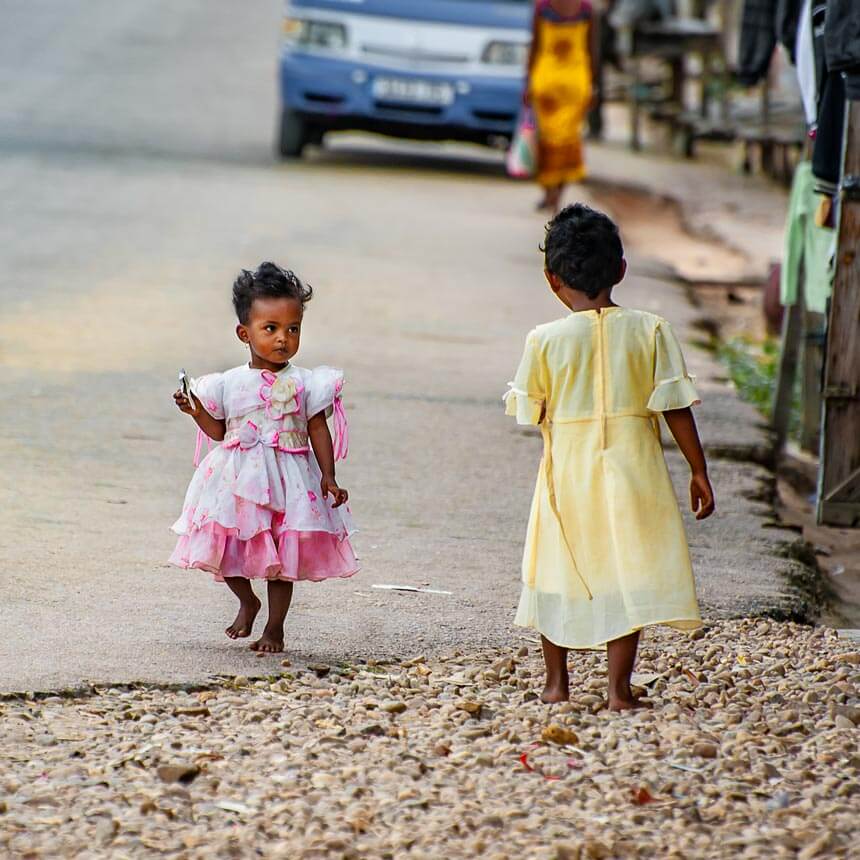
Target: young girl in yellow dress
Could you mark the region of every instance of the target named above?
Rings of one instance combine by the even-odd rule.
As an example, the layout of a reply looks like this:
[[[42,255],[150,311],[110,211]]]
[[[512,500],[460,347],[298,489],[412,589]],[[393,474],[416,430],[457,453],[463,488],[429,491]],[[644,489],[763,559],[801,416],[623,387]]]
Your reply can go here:
[[[546,277],[553,292],[572,312],[562,319],[536,327],[527,337],[524,355],[506,398],[507,412],[522,424],[540,425],[545,444],[532,504],[522,567],[523,587],[515,623],[540,632],[547,674],[542,700],[549,703],[568,699],[567,650],[607,645],[609,677],[608,706],[615,711],[642,706],[632,694],[630,684],[641,628],[659,623],[686,630],[701,626],[684,528],[660,443],[658,414],[662,414],[691,468],[690,502],[698,520],[714,511],[714,497],[690,405],[700,402],[670,324],[652,313],[616,306],[611,289],[625,276],[626,264],[617,228],[609,218],[579,203],[564,209],[548,224],[544,249]]]

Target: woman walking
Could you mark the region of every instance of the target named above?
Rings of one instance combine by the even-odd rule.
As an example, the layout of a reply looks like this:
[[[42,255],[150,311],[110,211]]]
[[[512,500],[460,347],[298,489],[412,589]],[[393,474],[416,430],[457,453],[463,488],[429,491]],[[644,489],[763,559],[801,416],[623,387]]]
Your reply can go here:
[[[565,184],[580,181],[586,174],[582,149],[582,126],[592,101],[592,82],[595,78],[593,66],[597,52],[592,49],[594,36],[593,13],[590,0],[537,0],[534,13],[532,42],[529,56],[525,100],[534,110],[538,128],[538,161],[537,180],[545,194],[538,206],[538,210],[558,211]]]

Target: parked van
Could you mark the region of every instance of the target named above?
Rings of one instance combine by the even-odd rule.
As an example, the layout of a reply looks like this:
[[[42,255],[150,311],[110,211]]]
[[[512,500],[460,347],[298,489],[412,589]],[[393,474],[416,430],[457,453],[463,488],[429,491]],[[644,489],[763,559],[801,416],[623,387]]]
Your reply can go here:
[[[286,0],[280,68],[281,116],[276,148],[283,157],[299,157],[307,143],[320,143],[329,130],[364,130],[420,140],[458,140],[489,144],[512,136],[521,101],[530,35],[532,7],[530,0]]]

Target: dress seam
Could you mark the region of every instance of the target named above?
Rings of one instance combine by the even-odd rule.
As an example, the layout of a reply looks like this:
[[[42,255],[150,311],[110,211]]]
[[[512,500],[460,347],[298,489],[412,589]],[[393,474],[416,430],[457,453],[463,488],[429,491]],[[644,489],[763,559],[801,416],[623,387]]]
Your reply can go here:
[[[602,313],[598,313],[597,317],[598,325],[598,344],[600,368],[600,378],[599,409],[601,425],[600,430],[600,449],[602,453],[606,448],[606,378],[605,355],[604,330],[604,318]]]
[[[652,418],[652,413],[648,411],[629,410],[610,413],[596,414],[589,416],[569,418],[553,416],[551,421],[558,425],[593,422],[598,421],[602,418],[608,419],[631,417]]]

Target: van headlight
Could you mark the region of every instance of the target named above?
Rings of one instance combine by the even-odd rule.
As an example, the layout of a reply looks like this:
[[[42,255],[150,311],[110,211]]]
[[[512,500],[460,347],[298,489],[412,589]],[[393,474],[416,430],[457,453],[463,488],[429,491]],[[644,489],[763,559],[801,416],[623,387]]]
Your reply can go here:
[[[285,18],[283,25],[285,41],[305,47],[318,48],[328,50],[343,50],[347,44],[347,32],[344,25],[334,22],[295,18]]]
[[[489,64],[498,65],[516,66],[521,67],[525,65],[528,55],[528,45],[520,42],[492,41],[486,45],[481,58],[482,62]]]

